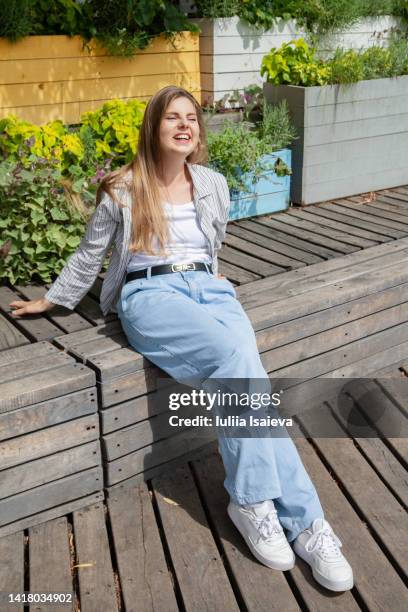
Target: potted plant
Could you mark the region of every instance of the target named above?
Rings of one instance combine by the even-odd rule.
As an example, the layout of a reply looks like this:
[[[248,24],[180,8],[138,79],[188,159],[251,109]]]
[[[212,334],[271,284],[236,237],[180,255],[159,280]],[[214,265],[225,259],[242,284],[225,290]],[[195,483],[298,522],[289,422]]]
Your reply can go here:
[[[228,121],[220,131],[208,134],[209,162],[213,168],[223,173],[229,185],[231,198],[230,219],[237,219],[266,214],[286,209],[289,205],[291,152],[288,147],[295,137],[295,131],[290,121],[286,102],[271,107],[263,104],[262,119],[256,123],[244,121],[236,125]]]
[[[299,138],[294,144],[292,161],[294,177],[291,189],[291,201],[305,205],[317,202],[400,185],[407,183],[408,151],[408,124],[406,112],[408,105],[408,39],[394,37],[387,48],[373,46],[364,51],[338,50],[328,60],[317,59],[314,49],[310,49],[304,40],[294,40],[270,51],[262,60],[261,73],[268,79],[264,86],[264,95],[268,103],[275,104],[282,100],[287,101]]]

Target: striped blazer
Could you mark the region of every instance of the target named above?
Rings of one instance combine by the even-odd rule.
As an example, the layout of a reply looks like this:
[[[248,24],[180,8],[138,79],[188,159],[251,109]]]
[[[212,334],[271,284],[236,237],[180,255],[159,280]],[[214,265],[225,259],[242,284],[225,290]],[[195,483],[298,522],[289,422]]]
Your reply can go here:
[[[86,232],[77,250],[70,258],[58,277],[45,295],[50,302],[74,309],[96,280],[108,251],[112,251],[108,268],[103,282],[100,299],[101,308],[104,315],[115,308],[124,280],[128,263],[131,256],[130,248],[132,232],[131,199],[129,190],[124,187],[117,189],[118,198],[124,207],[120,207],[105,193],[90,220],[87,226]],[[203,165],[186,163],[193,182],[194,201],[200,226],[208,241],[213,264],[213,273],[218,274],[217,253],[224,239],[230,204],[230,196],[227,181],[222,174]]]

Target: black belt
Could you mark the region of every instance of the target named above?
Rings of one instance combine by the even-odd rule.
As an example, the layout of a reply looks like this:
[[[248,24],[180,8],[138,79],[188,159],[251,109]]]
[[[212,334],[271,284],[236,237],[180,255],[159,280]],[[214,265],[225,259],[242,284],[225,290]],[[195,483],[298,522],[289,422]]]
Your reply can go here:
[[[212,264],[205,264],[202,262],[191,262],[193,263],[172,264],[155,266],[151,267],[151,276],[162,274],[174,273],[175,272],[209,270],[212,274]],[[139,278],[147,278],[147,269],[131,272],[126,275],[126,283]]]

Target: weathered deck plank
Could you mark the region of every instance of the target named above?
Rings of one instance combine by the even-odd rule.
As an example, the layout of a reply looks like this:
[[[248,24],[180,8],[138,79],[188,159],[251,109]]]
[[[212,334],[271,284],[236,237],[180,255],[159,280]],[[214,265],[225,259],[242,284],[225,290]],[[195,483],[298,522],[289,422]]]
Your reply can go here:
[[[345,233],[347,237],[348,242],[362,248],[367,248],[382,242],[381,236],[365,230],[353,227],[344,223],[332,219],[325,214],[326,212],[323,206],[314,206],[310,211],[308,206],[307,209],[291,209],[290,214],[310,221],[324,227],[328,227]]]
[[[142,484],[138,486],[126,487],[118,487],[110,496],[108,502],[109,515],[112,526],[113,542],[126,612],[165,612],[177,612],[179,609],[172,583],[172,577],[169,572],[160,539],[159,528],[156,521],[150,495],[146,485]]]
[[[276,257],[280,257],[275,261],[281,261],[285,266],[300,267],[308,264],[317,263],[322,260],[315,256],[305,252],[301,252],[297,249],[279,242],[261,234],[244,228],[238,223],[232,223],[228,225],[227,236],[231,235],[236,236],[252,244],[253,243],[270,250]]]
[[[213,609],[218,610],[238,611],[239,607],[219,553],[207,525],[207,521],[191,474],[187,468],[180,468],[172,475],[162,479],[157,478],[152,481],[154,494],[156,498],[165,535],[184,605],[187,612]]]
[[[23,612],[25,605],[18,603],[10,603],[7,594],[12,593],[16,594],[24,592],[24,534],[22,530],[18,532],[6,536],[0,537],[0,557],[3,561],[0,564],[0,593],[7,597],[7,600],[2,600],[1,605],[2,612]]]
[[[0,351],[2,351],[13,348],[19,346],[24,345],[29,343],[29,339],[16,328],[14,324],[9,321],[4,316],[0,314]]]
[[[101,612],[101,610],[109,610],[109,612],[115,612],[119,609],[120,601],[117,594],[109,543],[105,521],[105,506],[99,503],[73,512],[73,521],[75,536],[75,543],[77,554],[77,569],[79,584],[79,592],[81,607],[81,612]]]
[[[29,548],[30,552],[29,559],[30,591],[40,593],[73,593],[68,528],[66,517],[61,517],[29,529]],[[36,612],[47,612],[51,609],[49,604],[35,603],[29,609]],[[69,611],[75,611],[75,602],[73,598],[72,604],[65,604],[62,609]]]

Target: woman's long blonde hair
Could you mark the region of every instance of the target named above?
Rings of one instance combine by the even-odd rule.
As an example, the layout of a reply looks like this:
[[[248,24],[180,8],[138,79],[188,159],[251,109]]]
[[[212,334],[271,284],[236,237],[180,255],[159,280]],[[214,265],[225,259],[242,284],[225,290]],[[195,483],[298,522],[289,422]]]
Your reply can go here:
[[[165,246],[168,236],[168,228],[158,187],[158,175],[157,171],[160,161],[159,131],[162,118],[170,103],[176,98],[183,96],[189,99],[194,105],[200,132],[198,147],[185,159],[190,163],[199,163],[206,164],[208,160],[208,152],[205,126],[201,107],[193,95],[183,88],[171,85],[161,89],[150,99],[146,107],[140,131],[136,156],[131,162],[105,176],[98,188],[96,201],[98,205],[105,191],[120,207],[121,205],[114,192],[116,186],[124,186],[131,191],[132,211],[132,238],[130,250],[134,252],[143,251],[151,255],[156,255],[152,248],[153,235],[157,237],[160,249],[160,254],[165,253]],[[125,175],[130,175],[130,179],[126,180]]]

